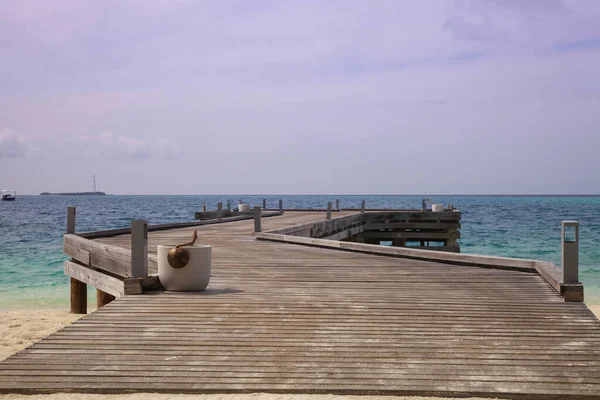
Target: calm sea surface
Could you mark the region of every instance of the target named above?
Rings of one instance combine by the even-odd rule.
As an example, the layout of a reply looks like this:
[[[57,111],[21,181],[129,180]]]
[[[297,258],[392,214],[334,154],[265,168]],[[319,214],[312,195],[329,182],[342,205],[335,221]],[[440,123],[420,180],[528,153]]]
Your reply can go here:
[[[368,208],[420,208],[422,196],[238,196],[117,196],[95,197],[19,196],[15,202],[0,202],[0,308],[68,305],[68,279],[63,273],[62,235],[66,224],[66,210],[68,206],[77,206],[77,231],[86,231],[129,226],[132,219],[147,219],[150,224],[192,220],[195,211],[199,211],[204,203],[209,208],[216,208],[217,202],[230,200],[235,205],[240,199],[247,203],[261,205],[264,197],[272,207],[276,207],[278,199],[283,198],[285,208],[325,207],[328,202],[339,198],[343,207],[360,207],[361,200],[366,199]],[[548,260],[560,264],[560,220],[578,220],[580,224],[580,278],[585,285],[586,303],[600,305],[600,197],[468,196],[437,196],[433,198],[437,203],[452,204],[463,212],[460,246],[463,253],[482,254]]]

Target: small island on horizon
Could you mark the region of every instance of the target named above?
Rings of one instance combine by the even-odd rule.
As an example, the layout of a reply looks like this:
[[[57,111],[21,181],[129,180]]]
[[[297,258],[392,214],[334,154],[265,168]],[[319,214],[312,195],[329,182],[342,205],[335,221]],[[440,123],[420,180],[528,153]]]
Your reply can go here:
[[[41,196],[49,195],[62,196],[106,196],[106,192],[97,191],[93,191],[95,192],[62,192],[58,193],[44,192],[40,193]]]

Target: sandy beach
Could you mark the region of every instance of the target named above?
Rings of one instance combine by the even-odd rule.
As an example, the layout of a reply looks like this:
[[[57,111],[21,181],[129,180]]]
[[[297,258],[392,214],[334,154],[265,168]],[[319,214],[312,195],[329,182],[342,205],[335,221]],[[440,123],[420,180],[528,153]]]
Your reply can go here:
[[[0,361],[34,343],[44,337],[64,327],[77,320],[81,315],[70,314],[66,309],[23,309],[0,311]],[[439,399],[434,397],[356,396],[319,395],[288,395],[259,393],[251,394],[222,394],[200,395],[180,395],[147,393],[116,395],[69,394],[57,393],[45,395],[0,395],[0,399],[13,400],[21,399],[32,400],[40,399],[49,400],[59,399],[114,400],[138,400],[150,397],[159,400],[179,400],[196,399],[219,400],[261,399],[276,400],[314,400],[318,399],[335,400],[345,399],[366,400],[388,399],[393,400],[428,400]],[[600,315],[600,305],[587,305],[598,318]],[[472,398],[472,400],[481,399],[482,398]]]

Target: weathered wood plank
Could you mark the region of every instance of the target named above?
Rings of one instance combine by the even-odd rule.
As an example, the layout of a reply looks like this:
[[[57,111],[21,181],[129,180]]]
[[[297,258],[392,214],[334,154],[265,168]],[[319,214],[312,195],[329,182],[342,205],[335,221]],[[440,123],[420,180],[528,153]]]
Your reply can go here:
[[[131,251],[130,249],[94,241],[70,234],[64,235],[64,253],[81,263],[102,270],[124,277],[131,277]]]
[[[513,269],[530,272],[535,272],[535,260],[527,260],[465,254],[458,254],[438,252],[429,250],[416,250],[409,248],[403,248],[347,242],[338,242],[325,240],[277,234],[264,232],[256,235],[256,238],[260,240],[268,240],[300,244],[353,251],[397,257],[404,257],[413,259],[474,266],[497,268]]]
[[[457,232],[400,232],[392,231],[394,232],[386,231],[364,231],[363,237],[368,238],[402,238],[409,239],[432,240],[438,239],[443,240],[449,239],[451,238],[456,239],[460,238],[460,232],[456,231]]]
[[[122,296],[125,294],[124,285],[124,281],[90,268],[67,260],[64,263],[64,270],[65,274],[79,281],[92,286],[116,297]]]
[[[446,223],[442,222],[391,222],[387,223],[383,222],[365,222],[365,230],[395,229],[461,229],[461,222],[450,222]]]

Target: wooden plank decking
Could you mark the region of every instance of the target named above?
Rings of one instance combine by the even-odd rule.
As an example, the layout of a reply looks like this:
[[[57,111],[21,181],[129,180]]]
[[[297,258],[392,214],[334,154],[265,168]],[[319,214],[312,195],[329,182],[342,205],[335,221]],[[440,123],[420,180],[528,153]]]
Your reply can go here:
[[[428,394],[553,399],[572,397],[596,399],[600,393],[600,323],[583,303],[563,303],[560,295],[537,274],[522,272],[451,265],[355,253],[283,243],[253,240],[251,220],[199,227],[199,244],[213,244],[213,275],[209,290],[203,293],[158,293],[123,297],[0,363],[0,392],[70,391],[101,392],[157,391],[178,393],[257,392]],[[302,212],[262,220],[264,230],[323,219],[323,213]],[[149,233],[150,252],[160,243],[177,243],[188,239],[193,228]],[[123,246],[130,245],[127,235],[100,240]]]

